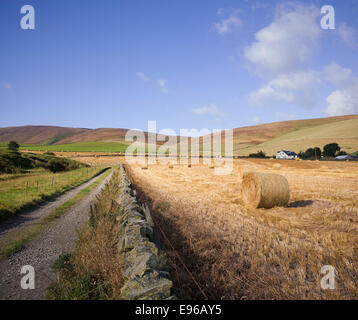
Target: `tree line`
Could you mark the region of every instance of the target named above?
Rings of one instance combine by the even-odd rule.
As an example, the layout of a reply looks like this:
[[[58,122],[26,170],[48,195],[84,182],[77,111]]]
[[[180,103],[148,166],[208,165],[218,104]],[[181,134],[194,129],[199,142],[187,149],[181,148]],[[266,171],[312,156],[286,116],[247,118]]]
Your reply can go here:
[[[340,146],[336,143],[329,143],[324,146],[322,151],[319,147],[309,148],[305,151],[301,151],[298,153],[298,157],[302,159],[317,159],[317,160],[322,158],[322,157],[326,158],[330,158],[342,155],[347,155],[347,152],[343,151]],[[261,151],[256,152],[258,153],[253,153],[249,154],[250,159],[251,158],[268,158],[268,156],[266,156],[265,152]]]
[[[319,147],[309,148],[305,151],[302,151],[298,153],[298,157],[302,159],[321,159],[322,157],[327,158],[334,157],[342,155],[347,155],[347,152],[343,151],[337,143],[332,143],[324,145],[323,150],[322,151]]]

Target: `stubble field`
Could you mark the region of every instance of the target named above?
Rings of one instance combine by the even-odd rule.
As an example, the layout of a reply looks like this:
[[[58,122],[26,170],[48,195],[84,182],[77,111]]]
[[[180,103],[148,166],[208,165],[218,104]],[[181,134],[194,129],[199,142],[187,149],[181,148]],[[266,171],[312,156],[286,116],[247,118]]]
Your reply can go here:
[[[179,254],[209,299],[358,299],[358,162],[330,162],[242,159],[234,161],[234,169],[230,175],[222,176],[214,175],[214,170],[203,164],[193,165],[190,169],[185,165],[176,165],[171,169],[166,165],[149,165],[148,170],[143,170],[140,165],[127,165],[127,169],[142,199],[150,204],[154,220],[164,231],[175,249],[167,246],[172,275],[179,298],[200,299],[204,297],[177,257],[175,251]],[[241,196],[240,167],[246,172],[252,171],[278,173],[288,178],[291,194],[289,208],[251,209],[244,207]],[[321,285],[321,269],[326,264],[335,268],[335,290],[322,290]],[[123,161],[122,157],[95,158],[97,162],[110,163]],[[90,159],[80,158],[85,161]]]

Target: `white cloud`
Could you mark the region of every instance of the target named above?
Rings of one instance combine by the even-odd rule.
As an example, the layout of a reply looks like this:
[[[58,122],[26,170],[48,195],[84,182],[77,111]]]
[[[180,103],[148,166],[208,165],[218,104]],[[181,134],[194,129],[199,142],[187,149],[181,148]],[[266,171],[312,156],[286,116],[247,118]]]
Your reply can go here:
[[[267,73],[274,75],[291,72],[300,69],[309,59],[312,55],[315,45],[321,33],[317,19],[320,13],[319,8],[312,6],[307,6],[296,4],[295,6],[283,5],[277,7],[276,17],[270,25],[258,31],[255,35],[255,41],[249,46],[245,48],[244,56],[255,65],[259,73]]]
[[[258,123],[262,120],[258,117],[256,116],[252,118],[252,120],[254,123]]]
[[[218,109],[216,105],[212,104],[209,106],[202,106],[204,107],[195,108],[191,110],[193,114],[200,115],[208,115],[212,116],[219,117],[219,118],[225,116],[225,115],[222,111]]]
[[[3,83],[3,87],[6,89],[12,89],[12,85],[9,83]]]
[[[294,98],[292,93],[288,93],[281,90],[277,90],[273,88],[269,84],[265,86],[256,91],[251,93],[249,99],[251,104],[260,106],[273,102],[286,102],[290,103],[292,102]]]
[[[214,25],[214,29],[218,34],[223,35],[227,33],[229,33],[236,27],[240,26],[242,23],[241,19],[238,16],[239,12],[240,14],[240,9],[231,10],[231,11],[227,18],[222,19],[220,23],[215,23]],[[218,9],[217,14],[221,16],[224,15],[225,11],[224,9]]]
[[[338,26],[337,31],[339,36],[348,46],[353,47],[358,47],[357,33],[356,30],[350,27],[345,23],[343,23]]]
[[[167,80],[166,79],[162,79],[154,80],[151,79],[142,72],[137,72],[137,77],[145,82],[152,83],[156,85],[163,93],[168,93],[169,91],[166,85],[167,84]]]
[[[334,91],[327,97],[327,107],[324,111],[327,115],[332,116],[345,115],[350,114],[354,114],[358,113],[358,81],[346,88]]]
[[[352,70],[346,69],[335,63],[333,63],[325,68],[326,79],[339,88],[332,92],[326,99],[327,103],[327,107],[324,111],[327,115],[332,116],[351,114],[358,113],[358,78],[352,75]]]
[[[225,11],[223,8],[219,8],[217,11],[217,15],[223,15]]]
[[[249,97],[250,104],[261,106],[269,105],[271,103],[285,103],[302,105],[306,107],[313,106],[316,102],[316,95],[312,87],[318,80],[314,72],[310,71],[304,71],[293,73],[280,75],[272,79],[264,86],[258,90],[251,93]]]
[[[256,69],[258,76],[266,79],[266,84],[249,95],[249,103],[253,105],[264,106],[276,104],[288,104],[299,105],[305,107],[312,107],[316,105],[318,98],[317,84],[320,82],[317,72],[310,70],[307,66],[313,55],[318,41],[322,33],[319,23],[320,10],[317,6],[295,3],[277,5],[275,16],[272,23],[258,31],[255,35],[255,41],[245,48],[244,53],[245,58],[253,64]]]
[[[146,82],[150,82],[150,80],[144,73],[140,72],[138,72],[137,75],[140,79]]]
[[[163,79],[159,79],[158,81],[157,79],[157,83],[160,89],[163,93],[167,93],[168,91],[167,86],[166,88],[166,84],[167,80]]]
[[[346,69],[342,67],[336,63],[332,63],[324,68],[324,73],[326,80],[339,87],[347,85],[352,79],[352,70],[348,69]]]
[[[311,5],[291,4],[277,6],[275,18],[271,24],[255,33],[255,40],[252,44],[245,48],[244,55],[256,68],[257,74],[261,77],[268,79],[265,85],[249,95],[249,102],[254,105],[270,105],[279,103],[299,105],[307,107],[315,106],[318,96],[318,84],[324,80],[334,85],[336,89],[326,98],[327,106],[324,112],[330,116],[358,113],[358,78],[352,75],[352,70],[344,68],[337,64],[333,63],[325,67],[321,73],[309,69],[308,65],[322,34],[319,23],[320,11],[318,7]],[[343,23],[338,28],[337,32],[344,42],[351,46],[357,45],[357,35],[355,30]]]

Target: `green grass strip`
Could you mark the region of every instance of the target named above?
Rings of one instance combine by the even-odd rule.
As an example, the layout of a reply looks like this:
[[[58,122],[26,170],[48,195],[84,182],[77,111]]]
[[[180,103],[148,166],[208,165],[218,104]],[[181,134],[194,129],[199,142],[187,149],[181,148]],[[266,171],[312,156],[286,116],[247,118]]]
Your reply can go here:
[[[91,191],[103,182],[106,177],[113,171],[113,168],[109,168],[102,176],[87,187],[79,192],[78,194],[52,211],[51,213],[37,222],[33,223],[18,230],[4,237],[0,242],[0,261],[5,259],[17,252],[23,249],[26,244],[44,232],[48,230],[51,226],[55,224],[56,220],[62,216],[65,213],[72,207],[83,199],[90,194]]]
[[[61,152],[125,152],[129,144],[118,142],[79,142],[75,143],[64,144],[54,145],[20,145],[20,150],[40,151]]]
[[[4,185],[8,181],[0,182],[0,201],[0,223],[1,223],[10,217],[23,211],[34,207],[46,201],[51,200],[70,190],[71,190],[87,182],[104,171],[105,166],[90,169],[91,173],[87,177],[83,176],[78,177],[79,170],[75,170],[55,175],[48,174],[38,175],[28,179],[24,175],[25,181],[31,182],[32,178],[32,185],[30,188],[27,196],[25,188],[21,189],[16,183],[11,182],[8,190]],[[40,188],[37,191],[36,181],[41,181],[42,176],[43,176],[49,180],[54,176],[56,180],[56,184],[62,184],[60,185],[49,188],[54,190],[44,190]],[[66,184],[67,178],[69,175],[73,181]],[[64,184],[63,178],[66,180]]]

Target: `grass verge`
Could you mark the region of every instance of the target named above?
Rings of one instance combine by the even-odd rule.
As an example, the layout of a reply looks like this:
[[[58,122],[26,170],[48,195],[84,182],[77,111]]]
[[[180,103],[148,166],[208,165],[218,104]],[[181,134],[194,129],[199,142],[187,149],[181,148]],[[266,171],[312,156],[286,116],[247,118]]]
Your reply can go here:
[[[9,217],[22,211],[28,209],[46,201],[54,198],[88,181],[102,172],[105,168],[105,166],[98,167],[94,167],[74,170],[57,174],[45,173],[36,174],[32,176],[26,175],[3,181],[0,181],[0,223]]]
[[[119,195],[119,176],[117,171],[115,171],[110,181],[103,190],[97,202],[91,210],[90,218],[89,222],[80,234],[76,248],[73,253],[64,253],[58,258],[53,267],[58,273],[58,280],[49,287],[46,294],[48,299],[57,300],[88,300],[115,299],[119,296],[123,281],[120,273],[121,267],[121,261],[116,249],[117,237],[117,232],[120,221],[117,219],[120,208],[114,200]]]
[[[23,228],[4,237],[0,242],[0,261],[21,250],[28,242],[32,240],[40,234],[44,232],[50,228],[55,222],[61,216],[72,207],[76,204],[83,199],[107,177],[113,169],[105,171],[102,176],[87,187],[79,192],[78,194],[69,200],[58,207],[48,215],[37,222],[24,227]]]

